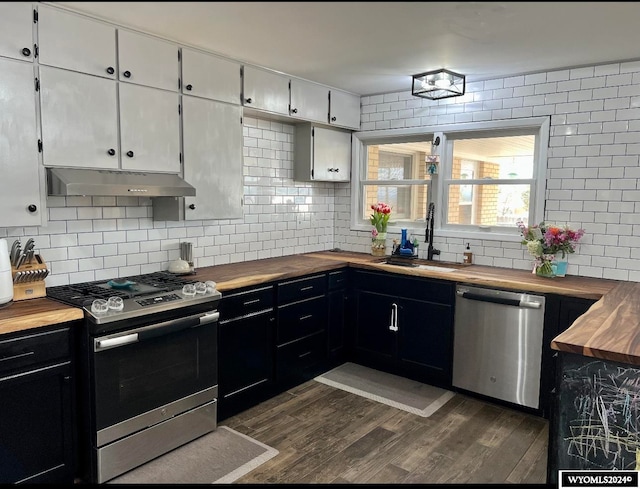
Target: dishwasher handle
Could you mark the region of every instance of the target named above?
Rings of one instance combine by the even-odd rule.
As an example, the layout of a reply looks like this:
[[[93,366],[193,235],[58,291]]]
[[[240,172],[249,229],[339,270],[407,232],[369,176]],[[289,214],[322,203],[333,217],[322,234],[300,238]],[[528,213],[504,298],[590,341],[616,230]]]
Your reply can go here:
[[[512,299],[497,297],[474,293],[468,291],[458,290],[456,294],[463,298],[483,302],[488,302],[519,307],[535,309],[539,309],[543,306],[541,303],[533,301],[528,301],[516,299]]]

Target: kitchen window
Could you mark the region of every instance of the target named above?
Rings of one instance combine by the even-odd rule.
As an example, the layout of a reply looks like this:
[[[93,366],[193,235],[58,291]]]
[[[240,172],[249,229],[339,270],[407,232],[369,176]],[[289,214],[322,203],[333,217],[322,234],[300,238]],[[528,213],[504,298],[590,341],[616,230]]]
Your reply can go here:
[[[485,239],[518,240],[520,235],[515,223],[519,220],[529,223],[543,221],[545,192],[546,156],[549,134],[549,117],[534,118],[428,127],[354,133],[354,169],[355,177],[352,181],[352,229],[369,230],[370,205],[382,201],[391,205],[393,210],[388,232],[400,232],[400,228],[408,228],[414,233],[424,232],[426,211],[429,202],[435,202],[436,234],[440,236]],[[434,157],[439,161],[435,167],[431,164]]]

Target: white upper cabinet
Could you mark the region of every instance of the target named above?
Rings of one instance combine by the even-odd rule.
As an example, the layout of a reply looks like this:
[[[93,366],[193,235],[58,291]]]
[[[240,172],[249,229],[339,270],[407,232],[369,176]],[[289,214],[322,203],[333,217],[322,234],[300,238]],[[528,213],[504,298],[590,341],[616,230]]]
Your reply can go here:
[[[243,69],[243,106],[251,108],[289,116],[289,77],[273,72],[245,65]]]
[[[185,210],[184,215],[186,220],[203,219],[242,218],[242,209],[243,187],[243,169],[241,107],[219,102],[183,96],[184,157],[184,179],[196,188],[196,196],[184,198]]]
[[[0,59],[0,92],[11,93],[10,97],[0,96],[0,166],[0,174],[4,176],[0,181],[0,227],[29,226],[41,225],[45,222],[44,193],[40,191],[40,185],[44,183],[44,178],[40,179],[36,129],[36,111],[33,87],[33,65],[8,59]]]
[[[236,62],[187,48],[182,48],[182,93],[235,104],[240,104],[241,90],[241,64]]]
[[[34,49],[33,32],[33,7],[31,3],[25,2],[2,2],[0,5],[0,56],[4,56],[22,60],[33,61]]]
[[[42,5],[38,5],[38,61],[42,64],[109,78],[116,78],[116,30],[113,26],[78,15],[62,11]]]
[[[50,67],[40,66],[40,90],[43,160],[45,166],[111,169],[119,168],[118,149],[118,137],[117,94],[115,81]]]
[[[329,88],[319,84],[295,78],[291,78],[290,93],[291,100],[290,107],[290,115],[294,117],[306,120],[324,123],[328,123],[329,101]]]
[[[179,173],[181,169],[180,156],[179,121],[179,94],[130,84],[119,84],[120,114],[121,154],[121,169],[126,170]]]
[[[295,127],[294,164],[294,179],[300,181],[318,181],[345,182],[350,180],[351,152],[351,132],[337,129],[322,127],[312,124],[300,124]]]
[[[360,98],[359,96],[333,89],[330,90],[330,103],[329,124],[359,130],[360,128]]]
[[[177,45],[146,35],[119,29],[118,38],[119,80],[167,90],[178,91],[179,87],[179,50]]]

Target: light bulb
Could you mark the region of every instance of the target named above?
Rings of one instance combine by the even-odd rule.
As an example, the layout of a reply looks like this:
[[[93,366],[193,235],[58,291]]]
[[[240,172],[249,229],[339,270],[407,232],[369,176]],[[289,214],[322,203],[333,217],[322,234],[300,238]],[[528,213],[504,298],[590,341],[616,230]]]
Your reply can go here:
[[[435,80],[435,86],[439,88],[447,88],[451,86],[452,84],[452,80],[444,75],[443,74],[443,78],[442,78]]]

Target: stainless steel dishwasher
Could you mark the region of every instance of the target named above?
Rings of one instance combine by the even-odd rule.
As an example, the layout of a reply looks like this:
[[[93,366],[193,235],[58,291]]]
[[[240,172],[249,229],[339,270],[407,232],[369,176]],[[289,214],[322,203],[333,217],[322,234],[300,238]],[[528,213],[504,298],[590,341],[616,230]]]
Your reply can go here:
[[[537,409],[539,402],[545,298],[541,296],[509,291],[459,285],[456,289],[454,328],[453,386],[494,398]]]

